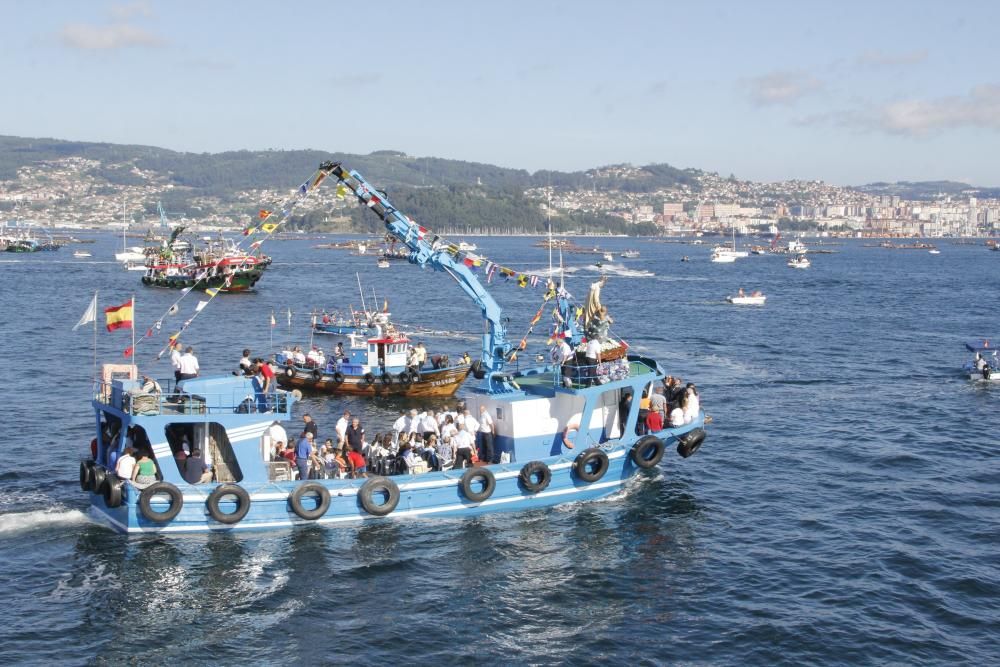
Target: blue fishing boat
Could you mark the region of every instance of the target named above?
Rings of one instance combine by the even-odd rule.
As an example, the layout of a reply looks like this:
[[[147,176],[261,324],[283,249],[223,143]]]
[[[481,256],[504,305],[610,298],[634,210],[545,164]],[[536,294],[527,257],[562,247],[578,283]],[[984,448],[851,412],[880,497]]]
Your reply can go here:
[[[970,380],[987,381],[1000,381],[1000,359],[997,354],[998,347],[988,339],[974,339],[966,342],[965,346],[967,351],[973,353],[974,357],[963,364],[963,370],[968,376]]]
[[[265,397],[251,379],[233,376],[188,380],[158,393],[155,383],[137,380],[135,366],[107,367],[93,402],[97,432],[93,457],[80,463],[80,483],[90,496],[93,511],[117,530],[128,532],[194,532],[269,529],[316,523],[332,525],[404,517],[463,516],[543,507],[574,501],[597,499],[619,491],[633,476],[659,465],[670,448],[686,459],[705,441],[705,413],[700,409],[668,426],[642,419],[644,400],[663,384],[666,373],[656,360],[629,352],[628,346],[607,335],[608,314],[599,301],[599,282],[592,286],[585,308],[580,308],[563,286],[549,290],[563,321],[560,336],[573,348],[588,337],[601,345],[598,365],[567,357],[556,363],[524,367],[513,364],[517,346],[508,341],[501,309],[470,267],[450,248],[431,239],[355,171],[348,172],[338,163],[323,163],[319,175],[346,188],[383,221],[389,233],[411,249],[410,261],[448,274],[479,307],[486,322],[481,358],[473,364],[472,373],[481,382],[465,400],[474,415],[485,411],[495,424],[495,462],[423,473],[348,479],[294,480],[289,463],[271,460],[275,424],[290,418],[298,393],[279,390]],[[128,444],[147,454],[136,482],[119,479],[112,471]],[[194,477],[187,461],[197,462]],[[205,456],[191,457],[196,448]]]

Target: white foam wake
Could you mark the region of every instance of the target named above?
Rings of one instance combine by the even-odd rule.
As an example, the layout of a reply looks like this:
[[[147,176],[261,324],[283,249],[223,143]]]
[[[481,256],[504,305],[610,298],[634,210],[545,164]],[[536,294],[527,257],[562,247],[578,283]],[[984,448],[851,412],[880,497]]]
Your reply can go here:
[[[31,530],[54,525],[70,525],[87,523],[91,520],[82,512],[78,510],[58,508],[52,509],[0,514],[0,534]]]

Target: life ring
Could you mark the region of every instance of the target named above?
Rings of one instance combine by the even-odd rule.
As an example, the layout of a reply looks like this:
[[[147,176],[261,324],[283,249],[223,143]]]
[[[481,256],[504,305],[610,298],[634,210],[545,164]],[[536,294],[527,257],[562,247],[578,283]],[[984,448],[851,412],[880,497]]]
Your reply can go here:
[[[81,490],[85,491],[89,491],[91,482],[93,461],[89,460],[80,462],[79,479]]]
[[[177,487],[170,482],[155,482],[141,491],[138,502],[139,510],[146,519],[154,522],[163,523],[174,519],[183,507],[183,495]],[[151,504],[153,496],[164,494],[170,497],[170,506],[166,511],[162,512],[153,511]]]
[[[665,445],[662,439],[652,435],[648,435],[640,439],[632,448],[630,454],[633,461],[639,468],[648,469],[654,467],[659,463],[665,452]]]
[[[313,381],[318,383],[322,380],[323,374],[320,369],[314,369],[311,374]]]
[[[94,465],[91,470],[90,486],[90,490],[95,493],[100,493],[104,481],[107,476],[107,472],[106,469],[98,465]]]
[[[399,383],[404,387],[409,387],[412,383],[412,379],[409,372],[404,370],[397,377]]]
[[[529,493],[538,493],[545,489],[551,481],[552,475],[548,466],[544,463],[540,461],[533,461],[526,464],[521,470],[519,474],[519,480],[523,489]]]
[[[485,468],[477,467],[467,469],[461,478],[460,485],[464,496],[473,502],[480,502],[484,501],[490,497],[496,488],[496,480],[492,472]],[[472,483],[480,479],[483,485],[482,490],[477,492],[472,489]]]
[[[235,524],[244,518],[250,509],[251,500],[248,492],[237,484],[225,483],[218,486],[210,493],[206,501],[207,510],[212,519],[224,524]],[[237,509],[231,513],[226,513],[221,510],[220,503],[225,496],[235,496],[237,500]]]
[[[609,461],[607,455],[601,450],[597,448],[588,448],[581,453],[575,460],[573,469],[578,477],[585,482],[592,483],[601,479],[607,471],[609,466]]]
[[[339,385],[343,383],[345,378],[343,374],[338,371],[333,373],[332,380],[334,384]]]
[[[683,458],[687,458],[696,452],[700,447],[708,434],[701,428],[695,428],[684,435],[678,438],[677,453]]]
[[[122,493],[123,482],[116,477],[108,475],[105,480],[100,491],[103,496],[105,504],[108,508],[116,508],[121,506],[123,498]]]
[[[319,482],[306,482],[298,485],[289,497],[289,503],[293,512],[301,518],[307,520],[315,520],[320,518],[328,511],[331,500],[330,494],[327,488]],[[307,509],[303,506],[302,497],[309,494],[316,494],[318,497],[317,506],[311,510]]]
[[[391,386],[392,382],[392,375],[387,372],[383,372],[380,377],[381,384],[386,387]]]
[[[359,502],[366,512],[374,516],[385,516],[392,512],[398,504],[400,497],[399,488],[393,480],[383,477],[373,477],[366,481],[358,493]],[[386,494],[386,500],[383,504],[375,501],[375,494]]]
[[[581,416],[578,412],[569,419],[562,433],[562,446],[568,449],[573,449],[575,445],[570,436],[570,431],[574,432],[574,436],[579,433],[581,420]]]
[[[285,376],[289,379],[293,379],[295,376],[295,371],[293,367],[290,366],[286,367],[286,368],[284,372]]]
[[[373,374],[369,372],[363,375],[359,384],[361,384],[366,387],[371,386],[375,382],[375,378]]]

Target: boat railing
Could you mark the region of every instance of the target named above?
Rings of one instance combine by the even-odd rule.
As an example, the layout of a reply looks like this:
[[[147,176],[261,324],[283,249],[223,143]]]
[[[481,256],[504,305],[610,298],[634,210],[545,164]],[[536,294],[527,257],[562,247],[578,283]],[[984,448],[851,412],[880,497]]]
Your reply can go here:
[[[289,398],[290,393],[278,388],[265,394],[235,388],[229,392],[207,393],[186,392],[182,387],[173,386],[172,382],[164,381],[161,385],[166,389],[159,393],[142,392],[138,386],[128,387],[119,382],[108,382],[100,381],[95,383],[94,398],[99,402],[128,414],[146,416],[157,415],[224,414],[269,412],[289,414],[294,399]]]

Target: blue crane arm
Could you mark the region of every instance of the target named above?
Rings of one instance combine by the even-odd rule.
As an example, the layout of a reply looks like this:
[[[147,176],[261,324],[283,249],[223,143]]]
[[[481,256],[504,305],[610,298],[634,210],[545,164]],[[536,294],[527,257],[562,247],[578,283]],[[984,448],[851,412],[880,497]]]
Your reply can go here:
[[[481,370],[477,370],[477,377],[486,377],[486,390],[494,392],[511,391],[510,379],[502,373],[507,358],[512,348],[506,337],[506,328],[502,319],[502,309],[478,279],[473,271],[450,252],[448,244],[434,236],[428,240],[428,233],[405,215],[392,206],[384,192],[378,191],[356,171],[348,171],[338,162],[325,162],[319,166],[320,171],[335,178],[355,195],[361,203],[371,209],[384,223],[389,234],[410,249],[409,261],[422,267],[428,266],[451,276],[480,309],[486,325],[482,340]]]

